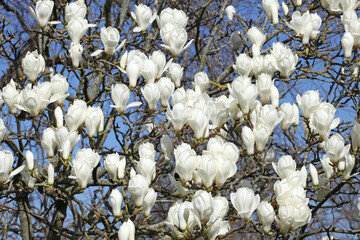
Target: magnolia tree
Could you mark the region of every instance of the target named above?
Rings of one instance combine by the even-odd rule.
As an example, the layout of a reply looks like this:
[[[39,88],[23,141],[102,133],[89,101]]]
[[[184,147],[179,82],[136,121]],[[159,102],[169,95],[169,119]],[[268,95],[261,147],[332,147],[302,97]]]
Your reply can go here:
[[[360,42],[360,22],[357,11],[359,5],[356,0],[325,0],[303,1],[299,0],[225,1],[142,1],[80,0],[68,2],[62,0],[10,1],[1,1],[0,44],[1,63],[0,174],[1,235],[6,239],[238,239],[242,238],[267,239],[309,238],[314,239],[353,239],[360,234],[358,208],[360,127],[359,120],[358,53]]]

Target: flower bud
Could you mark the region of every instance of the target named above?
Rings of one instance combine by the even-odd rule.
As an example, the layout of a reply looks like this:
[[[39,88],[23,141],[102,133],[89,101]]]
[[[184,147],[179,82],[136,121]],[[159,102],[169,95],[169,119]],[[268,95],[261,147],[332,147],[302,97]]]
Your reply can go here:
[[[83,48],[81,44],[72,42],[71,44],[71,48],[69,50],[69,55],[71,58],[73,67],[77,68],[79,65],[83,51]]]
[[[161,103],[163,107],[167,107],[168,105],[168,101],[170,97],[174,91],[175,87],[174,83],[172,82],[170,78],[166,77],[161,77],[157,83],[158,88],[160,91],[160,95]]]
[[[70,106],[65,116],[65,121],[70,131],[73,131],[78,129],[85,121],[87,113],[87,106],[85,102],[86,101],[76,99]]]
[[[63,113],[62,109],[58,106],[58,108],[57,106],[54,112],[54,114],[56,122],[56,127],[59,128],[63,127]]]
[[[144,215],[146,216],[150,216],[151,209],[154,205],[157,197],[157,194],[153,188],[150,188],[147,193],[144,199],[143,206]]]
[[[42,147],[46,150],[47,154],[48,157],[52,157],[54,156],[54,152],[56,145],[55,132],[52,128],[48,128],[44,130],[42,137],[41,143]]]
[[[123,197],[119,190],[115,188],[116,189],[113,189],[110,195],[110,203],[112,208],[112,212],[114,217],[120,217],[121,215],[121,210],[123,199]]]
[[[253,155],[254,153],[255,139],[252,131],[249,127],[245,126],[242,128],[241,137],[242,141],[245,146],[246,150],[248,155]]]
[[[271,230],[271,226],[275,218],[275,212],[272,206],[269,202],[262,201],[259,205],[257,209],[257,213],[259,218],[259,220],[263,226],[263,229],[266,233],[270,231]]]
[[[113,180],[120,179],[121,179],[124,177],[125,171],[126,161],[125,157],[120,157],[118,153],[114,153],[107,156],[104,163],[104,166],[106,170],[110,175]]]
[[[351,56],[354,43],[354,39],[351,33],[349,32],[345,32],[341,40],[341,45],[343,49],[344,53],[344,57],[346,58],[350,58]]]
[[[230,21],[232,21],[233,18],[236,13],[236,11],[234,7],[235,6],[230,5],[226,7],[225,10],[227,16]]]
[[[52,163],[50,163],[47,170],[48,176],[48,183],[49,185],[53,185],[54,183],[54,167]]]
[[[31,151],[27,151],[26,153],[26,157],[27,167],[29,170],[33,170],[34,166],[34,156],[32,152]]]
[[[121,225],[119,230],[118,235],[119,240],[134,240],[135,238],[135,227],[133,223],[129,218],[128,220]]]
[[[2,97],[6,105],[8,106],[9,110],[12,114],[16,114],[17,113],[17,109],[16,105],[19,103],[19,99],[20,95],[16,88],[16,85],[12,78],[9,83],[2,89]]]
[[[317,170],[314,165],[310,163],[309,167],[310,175],[312,179],[313,185],[317,186],[318,184],[319,186],[319,179]]]

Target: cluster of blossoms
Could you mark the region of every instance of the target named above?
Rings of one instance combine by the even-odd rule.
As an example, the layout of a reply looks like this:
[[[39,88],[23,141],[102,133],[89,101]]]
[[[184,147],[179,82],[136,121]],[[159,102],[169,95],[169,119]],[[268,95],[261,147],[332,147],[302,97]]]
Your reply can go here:
[[[188,18],[184,12],[176,9],[166,8],[160,14],[157,18],[157,22],[160,29],[160,35],[164,43],[164,44],[160,45],[169,51],[176,58],[180,53],[188,48],[191,44],[193,40],[188,41],[188,37],[187,32],[185,28],[187,24]]]
[[[264,55],[260,55],[260,51],[262,47],[266,40],[266,36],[256,27],[253,27],[248,30],[247,36],[252,44],[252,50],[253,58],[251,58],[245,54],[241,54],[237,57],[235,65],[233,67],[236,73],[242,76],[248,76],[251,71],[257,78],[261,73],[267,74],[271,77],[276,71],[280,72],[283,77],[288,77],[295,71],[298,60],[298,56],[292,52],[289,48],[282,43],[278,42],[273,44],[271,54]]]
[[[42,145],[47,153],[48,157],[54,157],[55,147],[60,153],[61,151],[63,159],[68,159],[71,154],[72,150],[80,139],[80,136],[77,131],[84,123],[88,131],[88,136],[91,138],[95,136],[96,130],[99,132],[102,132],[104,127],[104,116],[102,111],[100,107],[93,107],[89,106],[82,100],[76,99],[69,107],[67,112],[65,116],[65,122],[67,127],[64,126],[63,113],[60,107],[55,108],[55,116],[57,128],[49,128],[45,129],[43,134],[42,141]]]
[[[202,155],[197,155],[190,145],[183,143],[174,150],[175,160],[175,171],[180,178],[180,181],[185,185],[191,183],[200,186],[202,185],[209,189],[214,183],[217,187],[221,188],[227,179],[233,176],[236,172],[237,168],[236,164],[238,160],[239,154],[237,147],[233,144],[225,141],[219,137],[216,137],[209,140],[206,151],[205,149]]]
[[[229,208],[227,198],[220,196],[212,197],[211,193],[199,189],[193,196],[191,202],[187,201],[177,201],[169,210],[166,224],[170,229],[174,239],[190,238],[196,239],[201,233],[206,235],[209,240],[215,240],[217,236],[226,234],[230,229],[230,223],[224,219],[228,212]]]
[[[80,43],[81,38],[84,36],[89,27],[95,27],[95,24],[89,24],[87,19],[85,17],[87,12],[87,8],[83,0],[79,0],[66,5],[65,10],[65,21],[67,24],[66,29],[71,40],[71,46],[69,50],[69,56],[71,57],[73,65],[76,69],[79,65],[83,51],[83,47]]]
[[[322,21],[320,17],[317,13],[311,13],[310,15],[309,11],[308,11],[303,14],[302,15],[300,11],[295,11],[292,15],[292,19],[289,24],[287,22],[288,27],[294,30],[298,36],[302,39],[302,43],[304,44],[308,44],[310,39],[315,39],[319,33],[319,29],[322,23]]]
[[[307,172],[304,165],[300,170],[296,170],[296,163],[291,156],[282,156],[279,160],[277,164],[273,163],[273,168],[280,178],[274,185],[274,189],[277,203],[279,207],[278,214],[278,218],[275,219],[281,227],[281,233],[286,234],[289,229],[294,230],[308,223],[311,219],[311,210],[308,206],[309,200],[306,196],[306,192],[305,190],[307,178]]]
[[[162,77],[163,73],[168,69],[171,64],[172,60],[167,61],[165,54],[160,51],[153,52],[151,56],[147,57],[145,54],[138,50],[132,50],[129,52],[125,52],[121,59],[121,70],[126,68],[126,73],[128,77],[130,87],[132,88],[136,87],[139,77],[142,76],[146,85],[141,90],[143,96],[148,104],[150,110],[155,111],[159,100],[161,100],[161,104],[165,107],[168,105],[168,101],[175,88],[175,85],[170,77]],[[139,106],[141,102],[134,102],[126,106],[130,96],[130,90],[125,84],[117,84],[112,86],[111,98],[116,105],[112,106],[120,113],[124,112],[127,108]]]
[[[158,194],[150,186],[156,175],[156,164],[155,160],[156,154],[154,147],[151,143],[146,143],[139,146],[139,152],[140,160],[137,162],[136,171],[132,168],[130,174],[130,179],[127,190],[131,196],[131,203],[138,207],[142,207],[145,216],[149,216],[152,208],[155,203]],[[107,171],[114,181],[122,179],[124,177],[126,164],[126,159],[116,153],[107,156],[104,164]],[[121,212],[123,200],[123,196],[118,189],[113,189],[110,196],[110,202],[112,207],[113,217],[121,217]],[[118,234],[120,239],[134,239],[135,233],[135,226],[129,218],[128,221],[123,223],[120,228]]]
[[[3,88],[2,92],[2,98],[12,114],[16,114],[18,109],[29,113],[35,117],[46,109],[49,103],[56,102],[60,105],[62,105],[65,99],[69,94],[67,93],[69,85],[65,77],[58,74],[52,76],[50,82],[37,83],[36,85],[32,86],[32,84],[27,84],[26,87],[19,92],[16,87],[16,83],[12,80]],[[42,65],[44,69],[45,67],[44,62],[37,62],[35,65],[34,61],[32,64],[33,68],[24,68],[24,70],[28,76],[35,76],[34,80],[36,80],[38,65]],[[23,60],[23,66],[27,66],[28,62],[32,60],[30,58],[43,57],[40,55],[37,56],[37,50],[32,53],[29,52]]]
[[[206,92],[209,85],[209,79],[206,73],[200,72],[194,76],[193,89],[188,89],[186,90],[182,87],[176,90],[172,95],[172,109],[169,105],[166,112],[167,119],[173,124],[175,131],[180,131],[187,122],[194,132],[194,137],[198,139],[210,136],[209,135],[209,129],[217,128],[220,129],[226,121],[230,119],[230,107],[231,99],[224,96],[215,98],[211,98]],[[209,121],[213,124],[210,127]]]

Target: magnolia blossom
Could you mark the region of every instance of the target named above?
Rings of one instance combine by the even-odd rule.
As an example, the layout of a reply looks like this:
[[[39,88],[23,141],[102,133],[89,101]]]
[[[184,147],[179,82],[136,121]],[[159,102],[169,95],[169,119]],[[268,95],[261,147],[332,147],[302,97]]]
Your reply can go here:
[[[333,105],[329,103],[321,103],[318,110],[311,114],[310,117],[310,126],[312,130],[316,133],[318,133],[321,139],[325,139],[330,135],[330,131],[334,128],[337,127],[340,122],[339,118],[334,119],[335,113],[336,111]]]
[[[263,230],[266,232],[269,232],[272,224],[275,219],[275,212],[272,206],[269,202],[262,201],[259,205],[257,209],[257,213],[259,217],[259,220],[263,226]]]
[[[254,135],[252,131],[249,127],[245,126],[242,128],[241,137],[242,141],[245,146],[246,150],[248,155],[253,155],[254,153],[255,139]]]
[[[111,56],[112,55],[118,50],[122,47],[124,46],[126,40],[122,41],[122,43],[117,47],[115,46],[117,46],[120,39],[120,35],[117,29],[113,27],[109,26],[110,27],[102,27],[101,30],[100,36],[105,49],[104,50],[98,50],[91,54],[91,56],[96,56],[103,52],[104,51],[106,54]]]
[[[242,81],[235,79],[232,84],[232,86],[228,85],[229,91],[232,97],[236,99],[240,106],[240,108],[243,113],[244,114],[248,114],[250,109],[250,108],[256,99],[258,95],[258,91],[255,84],[250,84],[250,79],[245,79],[245,81]]]
[[[239,216],[245,221],[249,219],[258,206],[260,202],[260,197],[259,195],[255,195],[253,190],[245,187],[241,188],[240,188],[235,192],[237,193],[231,193],[230,195],[231,201],[234,207],[237,211]]]
[[[176,131],[180,131],[183,127],[187,120],[188,114],[188,109],[184,103],[180,102],[173,106],[172,110],[171,110],[169,105],[167,108],[166,115],[167,119],[171,122],[175,130]]]
[[[8,106],[10,113],[15,114],[17,113],[17,108],[16,106],[19,102],[19,93],[16,88],[16,83],[15,83],[12,78],[9,83],[2,89],[2,98],[7,106]]]
[[[241,76],[248,76],[252,68],[252,61],[250,57],[243,53],[236,58],[236,63],[237,64],[233,65],[234,70]]]
[[[314,112],[319,109],[320,105],[319,91],[318,90],[314,91],[312,90],[304,93],[302,96],[298,95],[297,95],[296,99],[300,109],[301,109],[305,118],[310,118],[310,115]]]
[[[54,3],[53,1],[49,0],[38,0],[36,3],[36,5],[35,12],[32,7],[29,7],[31,13],[41,27],[45,27],[48,23],[52,24],[56,24],[61,23],[57,21],[51,22],[49,22],[50,17],[53,9]]]
[[[51,86],[50,82],[45,82],[41,84],[32,88],[31,84],[26,85],[26,86],[21,92],[19,98],[19,104],[15,105],[21,110],[29,113],[34,117],[38,115],[40,111],[41,111],[45,110],[47,105],[50,101],[49,100],[51,93]]]
[[[148,183],[146,179],[142,175],[138,174],[137,174],[129,181],[128,190],[131,196],[132,201],[134,202],[137,207],[141,207],[143,205],[144,199],[148,191]]]
[[[51,128],[48,128],[43,131],[43,132],[41,144],[42,146],[45,150],[49,158],[54,156],[54,151],[56,146],[55,131],[55,130]]]
[[[86,117],[87,106],[85,101],[76,99],[70,106],[68,109],[67,113],[65,116],[65,121],[71,131],[73,131],[80,127],[85,121]]]
[[[120,217],[121,215],[121,210],[123,199],[123,197],[121,193],[117,188],[113,189],[110,195],[110,201],[112,209],[113,216],[116,217]]]
[[[119,240],[135,240],[135,227],[133,223],[129,218],[128,220],[121,225],[119,230],[118,235]]]
[[[196,154],[194,150],[191,149],[191,146],[185,143],[183,143],[177,147],[174,151],[175,161],[176,166],[175,167],[175,172],[179,174],[180,177],[182,182],[184,183],[190,180],[193,172],[197,166],[198,164],[198,159]]]
[[[73,161],[73,174],[76,176],[70,176],[70,178],[72,178],[76,180],[81,188],[84,189],[86,188],[92,176],[92,172],[94,168],[98,165],[100,158],[100,156],[95,152],[91,149],[87,148],[89,149],[82,149],[78,151],[77,150],[76,157]]]
[[[262,5],[269,19],[271,19],[273,24],[275,25],[278,24],[278,10],[280,7],[278,0],[262,0]]]
[[[77,68],[79,65],[83,51],[83,46],[78,43],[73,43],[72,41],[69,51],[69,55],[72,61],[72,63],[73,67]]]
[[[87,12],[87,8],[83,0],[78,0],[76,1],[71,3],[67,3],[65,9],[65,21],[68,22],[75,18],[85,18]]]
[[[344,57],[349,58],[351,57],[352,52],[354,44],[354,38],[350,32],[345,32],[341,40],[341,45],[343,49],[344,53]]]
[[[25,155],[27,166],[27,167],[29,170],[33,170],[34,168],[34,156],[32,152],[31,151],[27,151]]]
[[[104,116],[103,112],[100,107],[90,107],[90,105],[87,109],[86,114],[85,123],[87,130],[88,128],[88,133],[89,137],[93,137],[95,136],[95,132],[97,129],[98,133],[98,134],[103,131],[104,127]]]
[[[195,138],[199,139],[205,137],[205,138],[208,137],[209,133],[209,119],[204,111],[204,110],[195,108],[197,109],[193,109],[188,119],[188,122],[191,128],[193,129]]]
[[[1,158],[0,165],[0,184],[3,184],[9,181],[16,175],[22,171],[24,169],[25,165],[23,165],[14,170],[10,173],[10,171],[12,167],[14,159],[13,160],[13,155],[10,151],[6,150],[1,150],[0,153],[0,160]]]
[[[299,123],[299,112],[298,108],[295,104],[285,103],[281,105],[280,108],[279,114],[281,118],[280,125],[282,129],[282,130],[286,131],[287,130],[292,126],[297,126]]]
[[[273,82],[270,75],[266,74],[267,73],[263,73],[259,75],[256,81],[256,86],[258,90],[261,100],[262,103],[265,104],[269,103],[271,95],[271,88],[273,84]]]
[[[335,166],[339,161],[342,158],[348,153],[350,149],[350,145],[345,146],[345,143],[343,138],[339,133],[335,133],[335,134],[325,141],[324,149],[326,153],[326,155]]]
[[[151,209],[154,205],[157,197],[157,194],[153,188],[150,188],[144,198],[143,207],[144,215],[146,216],[150,216]]]
[[[297,34],[298,37],[299,35],[302,39],[302,43],[304,44],[308,44],[310,38],[315,38],[319,32],[318,29],[320,28],[322,21],[320,17],[315,13],[310,15],[309,11],[305,12],[302,16],[299,11],[295,11],[292,16],[292,20],[291,20],[289,25],[289,23],[287,23],[288,27],[294,30]]]
[[[58,151],[62,152],[62,156],[64,159],[68,159],[69,155],[80,139],[80,135],[75,131],[68,132],[70,131],[66,128],[66,127],[62,127],[55,130],[55,143],[57,147]],[[51,137],[52,133],[48,136]]]
[[[116,109],[119,113],[123,113],[126,109],[133,107],[136,107],[142,104],[141,102],[133,102],[127,105],[127,103],[130,97],[130,89],[124,84],[118,83],[120,84],[112,85],[111,88],[111,98],[115,105],[110,105],[110,107],[112,107]]]
[[[45,71],[45,62],[43,57],[40,53],[39,55],[37,50],[35,50],[32,52],[28,51],[25,57],[23,58],[22,63],[22,67],[24,71],[24,73],[28,76],[31,81],[35,81],[36,80],[39,73]]]
[[[187,201],[183,202],[175,202],[175,204],[174,205],[170,207],[168,214],[167,220],[166,221],[166,225],[170,228],[172,236],[175,238],[180,238],[183,236],[183,232],[185,232],[186,236],[190,231],[190,234],[194,232],[194,228],[197,226],[200,227],[201,225],[199,217],[195,214],[195,211],[192,203]]]
[[[188,18],[188,16],[181,10],[169,8],[164,8],[166,9],[162,10],[159,16],[157,16],[157,22],[161,30],[166,24],[170,23],[177,26],[181,28],[185,28],[187,24]]]
[[[168,105],[168,101],[173,92],[174,92],[175,86],[171,79],[166,77],[161,77],[157,83],[160,94],[161,103],[163,107],[167,107]]]
[[[134,61],[131,61],[127,64],[126,69],[126,73],[128,77],[129,81],[130,88],[131,87],[135,87],[137,83],[138,78],[139,78],[141,73],[140,68],[140,64],[138,62]]]
[[[314,185],[316,186],[319,185],[319,179],[317,170],[314,165],[310,163],[309,168],[310,173],[313,184]]]
[[[179,64],[175,63],[171,63],[169,67],[167,75],[169,76],[174,83],[177,88],[180,87],[182,78],[183,76],[183,69]]]
[[[106,170],[110,175],[113,180],[120,179],[124,178],[125,173],[126,159],[125,157],[120,157],[118,153],[114,153],[107,156],[104,162],[104,166]]]
[[[50,163],[47,169],[48,176],[47,174],[48,179],[47,180],[49,185],[53,185],[54,183],[54,171],[55,173],[54,165]]]
[[[173,56],[178,56],[181,52],[185,50],[190,46],[193,41],[193,39],[186,43],[188,38],[188,36],[186,30],[175,25],[168,23],[170,24],[166,24],[160,31],[160,34],[164,44],[161,44],[161,46],[170,51]]]
[[[195,74],[194,79],[193,87],[195,90],[196,91],[200,93],[206,92],[207,89],[209,85],[209,79],[206,73],[204,72],[199,72]]]
[[[97,25],[95,24],[89,24],[87,20],[83,18],[73,18],[68,24],[66,27],[66,29],[70,37],[71,41],[75,44],[79,44],[80,42],[80,40],[84,35],[88,29],[90,27],[94,27]]]
[[[51,92],[53,96],[51,98],[54,102],[56,98],[56,100],[59,105],[62,105],[65,99],[69,94],[67,92],[69,87],[69,83],[67,82],[66,78],[59,74],[55,74],[55,75],[51,77]]]
[[[255,27],[252,27],[248,30],[247,35],[247,36],[251,43],[257,47],[257,51],[255,53],[253,49],[253,56],[256,56],[260,55],[260,51],[262,47],[266,40],[266,35],[263,34],[259,29]]]
[[[227,16],[230,21],[232,21],[232,20],[236,13],[236,11],[234,7],[235,6],[230,5],[226,7],[225,10]]]
[[[145,31],[152,23],[155,19],[156,17],[156,13],[152,13],[152,10],[147,6],[143,4],[138,4],[140,5],[135,5],[134,10],[134,12],[131,12],[131,14],[132,18],[136,21],[137,25],[137,27],[135,27],[133,31],[136,32]]]
[[[2,118],[0,118],[0,142],[2,142],[5,136],[6,132],[6,128],[5,126]]]
[[[155,111],[158,101],[160,98],[160,92],[158,86],[154,83],[148,83],[150,84],[146,84],[144,88],[141,89],[141,91],[143,95],[149,106],[150,110]]]
[[[296,169],[296,163],[289,154],[286,156],[281,156],[277,164],[273,163],[272,164],[273,167],[275,171],[279,176],[282,179],[284,179],[290,176]]]
[[[272,57],[273,55],[274,62],[275,60],[277,70],[285,77],[289,77],[296,69],[297,61],[298,63],[298,58],[297,54],[293,54],[292,50],[287,47],[283,43],[277,42],[278,43],[274,43],[271,52]]]

